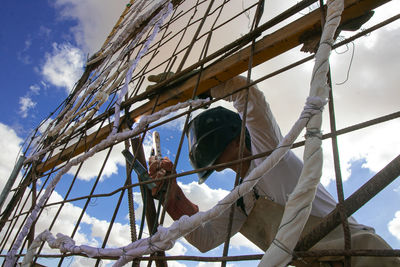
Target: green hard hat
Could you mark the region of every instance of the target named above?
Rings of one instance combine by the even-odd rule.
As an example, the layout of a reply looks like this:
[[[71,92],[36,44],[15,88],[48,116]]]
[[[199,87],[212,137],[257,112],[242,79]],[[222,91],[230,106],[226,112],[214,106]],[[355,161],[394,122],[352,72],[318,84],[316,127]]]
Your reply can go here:
[[[242,121],[239,114],[222,107],[216,107],[203,112],[194,118],[188,125],[186,133],[188,139],[189,149],[189,158],[192,166],[196,169],[212,166],[218,158],[229,144],[240,134]],[[198,172],[199,180],[200,185],[212,174],[213,170],[208,170],[206,171]],[[250,136],[246,128],[246,146],[251,151]]]

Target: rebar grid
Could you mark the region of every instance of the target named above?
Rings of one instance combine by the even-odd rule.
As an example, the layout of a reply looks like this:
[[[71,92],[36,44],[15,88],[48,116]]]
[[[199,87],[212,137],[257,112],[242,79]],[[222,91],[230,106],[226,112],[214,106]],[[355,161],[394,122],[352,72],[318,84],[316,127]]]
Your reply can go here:
[[[252,11],[257,15],[256,9],[262,1],[249,4],[248,8],[220,22],[220,15],[223,9],[228,9],[232,1],[224,1],[220,4],[213,4],[206,1],[197,1],[195,5],[188,8],[187,1],[175,1],[174,12],[161,28],[160,37],[156,39],[142,59],[145,63],[135,70],[131,82],[135,86],[122,106],[126,113],[137,110],[139,102],[144,100],[152,106],[151,114],[170,100],[159,98],[164,86],[171,86],[178,79],[198,68],[199,72],[195,73],[197,81],[192,91],[187,94],[193,99],[198,95],[198,90],[205,69],[235,53],[251,42],[252,51],[248,63],[248,75],[250,79],[253,62],[255,41],[264,31],[298,12],[316,1],[303,1],[270,21],[258,27],[255,23],[247,35],[232,41],[230,45],[219,48],[214,47],[210,55],[208,49],[213,43],[217,31],[233,21],[241,19],[246,11]],[[0,241],[1,254],[15,242],[16,235],[12,230],[17,228],[16,233],[20,231],[28,216],[34,201],[30,203],[29,198],[40,198],[48,182],[75,154],[71,153],[83,143],[85,152],[98,143],[98,136],[102,137],[104,129],[110,132],[113,119],[114,105],[118,94],[123,86],[124,64],[137,56],[146,39],[150,34],[150,28],[140,42],[130,49],[113,73],[107,74],[99,86],[89,94],[79,106],[85,108],[84,112],[70,119],[59,133],[59,137],[93,109],[101,113],[89,119],[86,123],[55,143],[54,139],[41,137],[41,143],[33,150],[31,146],[32,138],[24,153],[36,152],[47,147],[51,147],[48,153],[37,161],[30,163],[20,184],[15,190],[14,208],[1,214],[1,231],[4,235]],[[116,182],[116,189],[103,193],[95,193],[112,150],[116,144],[110,146],[98,174],[90,186],[90,191],[87,195],[70,198],[77,178],[85,163],[80,164],[62,200],[44,204],[41,214],[49,207],[59,206],[55,216],[48,227],[52,230],[65,204],[70,203],[77,203],[81,200],[86,200],[70,237],[75,236],[92,199],[107,198],[119,194],[106,234],[102,239],[102,247],[106,247],[117,215],[120,211],[120,205],[127,191],[148,184],[148,182],[129,183],[123,175],[121,181]],[[228,257],[229,237],[222,257],[196,257],[192,256],[170,257],[142,257],[137,260],[155,260],[159,264],[165,260],[219,261],[224,265],[227,261],[260,259],[262,255],[236,256]],[[332,106],[331,132],[322,136],[323,139],[332,138],[334,151],[338,149],[335,141],[337,136],[399,117],[400,112],[395,113],[339,130],[335,128],[334,110]],[[400,256],[400,251],[359,251],[346,249],[342,251],[296,252],[299,257],[311,257],[325,255],[363,256],[367,255],[382,256]],[[187,176],[201,171],[230,166],[248,160],[267,156],[271,151],[240,159],[236,161],[205,168],[168,175],[163,179],[167,180]],[[202,107],[188,109],[170,118],[148,126],[138,134],[142,143],[147,132],[181,117],[186,117],[184,129],[186,129],[191,113]],[[149,91],[144,90],[148,84],[145,79],[147,75],[168,71],[178,72],[175,76],[164,81]],[[313,55],[257,79],[239,90],[245,90],[249,87],[313,59]],[[98,109],[94,106],[88,106],[98,92],[106,88],[108,83],[111,84],[110,95],[104,106]],[[88,87],[96,81],[95,77],[104,74],[113,59],[109,58],[99,64],[99,68],[92,69],[91,78],[87,77]],[[361,37],[399,18],[396,16],[335,45],[335,48]],[[65,114],[61,107],[74,107],[69,104],[74,95],[72,93],[53,114],[60,115],[57,121],[61,121]],[[41,254],[43,244],[39,250],[36,259],[49,257],[60,258],[59,267],[65,258],[73,254]],[[55,153],[60,163],[52,166],[48,170],[41,172],[37,165],[45,166]],[[174,49],[165,59],[157,57],[176,39],[178,40]],[[182,131],[173,169],[177,167],[184,137]],[[133,34],[119,46],[117,52],[127,49],[130,41],[134,39]],[[129,116],[125,116],[120,127],[120,131],[129,125],[128,120]],[[35,187],[36,182],[46,176],[37,194]],[[127,23],[131,13],[127,13],[118,24]],[[20,257],[29,243],[27,238],[20,250]],[[115,29],[108,39],[111,43],[116,40]],[[105,54],[111,45],[106,42],[101,52]],[[203,43],[199,55],[194,46]],[[32,184],[30,192],[23,198],[24,192]],[[292,148],[302,146],[305,142],[297,142]],[[204,30],[205,21],[214,21]],[[338,191],[343,186],[339,177],[338,182]],[[100,260],[105,258],[97,258],[96,266],[100,265]],[[39,233],[32,227],[32,235]],[[187,31],[191,27],[196,28],[196,31]],[[69,147],[68,155],[62,153]],[[132,169],[127,167],[127,177]],[[216,98],[208,104],[221,100]],[[80,89],[81,85],[77,84],[75,89]],[[7,229],[3,232],[3,227],[8,224]],[[164,220],[165,210],[160,221]],[[62,145],[61,151],[56,150]],[[342,216],[340,222],[346,219]],[[338,165],[338,158],[334,160]],[[203,14],[198,10],[204,10]],[[14,214],[10,216],[13,209]]]
[[[385,257],[400,257],[400,249],[394,249],[392,250],[329,250],[307,251],[299,251],[295,253],[300,257],[305,258],[310,257],[333,256],[344,256],[342,255],[360,257],[364,256]],[[140,257],[136,259],[143,261],[155,260],[176,261],[180,260],[181,261],[209,262],[215,262],[228,261],[232,262],[239,261],[243,261],[258,260],[262,258],[263,254],[253,254],[249,255],[229,256],[222,257],[214,256],[216,257],[196,256],[172,256],[160,257],[156,256],[148,257]],[[39,257],[48,258],[59,258],[63,255],[57,254],[40,254]],[[84,254],[67,254],[67,257],[77,256],[84,257],[88,256]],[[116,260],[116,257],[101,257],[100,259]],[[21,257],[26,254],[20,254]],[[4,257],[6,255],[0,255]]]

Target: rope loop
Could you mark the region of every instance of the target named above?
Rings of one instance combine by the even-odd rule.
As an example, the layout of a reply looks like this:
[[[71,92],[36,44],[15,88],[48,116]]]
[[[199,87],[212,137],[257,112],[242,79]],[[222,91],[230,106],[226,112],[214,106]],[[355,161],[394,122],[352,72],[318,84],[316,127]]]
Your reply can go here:
[[[327,103],[327,100],[322,98],[318,96],[311,96],[307,98],[305,106],[300,116],[300,119],[309,119],[314,115],[322,112],[323,110],[324,105]]]
[[[322,140],[322,132],[318,129],[314,128],[316,129],[307,129],[306,134],[304,136],[306,139],[315,137],[321,140]]]
[[[333,39],[327,39],[329,40],[322,41],[320,44],[320,46],[324,44],[327,45],[332,49],[333,49],[334,41]]]

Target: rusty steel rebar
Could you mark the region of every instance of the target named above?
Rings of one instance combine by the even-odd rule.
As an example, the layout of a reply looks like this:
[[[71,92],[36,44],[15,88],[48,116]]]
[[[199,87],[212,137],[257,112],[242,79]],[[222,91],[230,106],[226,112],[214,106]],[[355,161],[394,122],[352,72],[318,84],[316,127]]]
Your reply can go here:
[[[387,165],[354,193],[346,199],[343,203],[347,217],[351,216],[356,211],[397,178],[400,174],[400,155],[395,158]],[[321,239],[341,223],[341,218],[339,209],[337,208],[326,216],[319,225],[315,227],[300,240],[295,249],[296,250],[308,250]]]
[[[256,24],[248,33],[231,43],[208,54],[212,34],[218,29],[228,24],[244,13],[255,8],[258,4],[253,4],[243,9],[240,13],[228,18],[217,25],[218,14],[210,28],[202,31],[205,21],[223,9],[228,0],[213,9],[211,2],[202,17],[194,18],[198,9],[208,1],[199,1],[187,10],[178,10],[182,2],[174,1],[174,13],[162,27],[162,38],[154,43],[144,57],[148,60],[130,81],[136,83],[135,88],[121,106],[127,114],[136,102],[147,99],[149,95],[160,92],[164,87],[194,70],[200,68],[197,78],[197,82],[192,91],[192,99],[196,96],[203,71],[206,67],[230,55],[249,44],[254,45],[254,40],[267,30],[316,2],[318,0],[306,0],[298,3],[260,26]],[[339,200],[346,216],[349,216],[377,194],[400,174],[400,155],[379,172],[349,198],[343,200],[338,153],[337,136],[361,129],[400,117],[400,112],[396,112],[338,130],[335,125],[334,110],[332,101],[331,132],[323,135],[323,139],[331,138],[337,169]],[[42,173],[32,173],[27,170],[22,181],[14,194],[14,202],[1,214],[0,231],[2,231],[5,224],[9,223],[4,235],[0,241],[1,251],[6,250],[7,243],[15,242],[13,231],[21,220],[24,224],[30,212],[26,210],[29,196],[35,201],[40,196],[50,178],[66,165],[54,166]],[[90,202],[94,199],[120,194],[102,244],[102,248],[108,246],[108,238],[112,230],[116,215],[119,211],[122,198],[126,194],[132,199],[132,188],[137,187],[148,189],[144,185],[150,182],[130,182],[127,176],[124,185],[108,193],[94,193],[112,149],[113,145],[108,148],[106,157],[95,180],[91,185],[90,194],[73,198],[69,197],[82,165],[79,166],[62,201],[46,203],[40,213],[46,208],[59,205],[56,215],[50,223],[50,230],[55,225],[62,209],[66,203],[71,203],[81,200],[86,200],[71,236],[74,237]],[[306,251],[327,233],[344,221],[338,207],[297,244],[296,257],[336,256],[340,255],[348,257],[367,256],[387,257],[400,256],[400,250],[351,250],[347,245],[345,250]],[[118,93],[123,83],[115,85],[109,101],[101,114],[89,120],[84,127],[75,130],[71,135],[60,141],[57,145],[62,147],[62,153],[73,138],[79,139],[72,147],[77,145],[82,141],[86,150],[93,146],[95,139],[89,139],[89,129],[100,123],[94,134],[99,134],[104,124],[110,123],[114,111],[113,107]],[[259,260],[263,254],[235,256],[228,256],[229,240],[228,237],[222,257],[170,256],[166,257],[164,253],[138,258],[138,260],[155,261],[157,266],[166,266],[167,261],[178,260],[219,262],[223,265],[230,261]],[[175,68],[175,62],[179,65],[177,75],[158,84],[149,91],[140,91],[146,75],[160,68],[169,71]],[[148,126],[136,136],[142,136],[138,143],[132,146],[135,156],[145,163],[142,147],[143,138],[148,131],[186,115],[185,128],[192,113],[201,107],[182,112],[177,115]],[[228,166],[252,159],[268,156],[272,151],[265,152],[231,162],[210,167],[178,173],[166,176],[165,180],[191,175],[201,171]],[[313,59],[314,54],[250,82],[240,90],[245,90],[249,87]],[[400,18],[399,14],[334,45],[333,49],[344,45]],[[194,45],[205,36],[206,37],[199,60],[185,69],[183,67]],[[35,261],[41,258],[58,258],[60,266],[66,257],[75,256],[88,257],[82,254],[41,254],[43,243],[36,255]],[[34,186],[24,202],[23,197],[26,189],[33,180],[46,177],[37,195],[33,194]],[[177,38],[179,39],[169,58],[157,61],[160,49],[168,45]],[[157,224],[154,203],[153,208],[149,207],[147,218],[149,229]],[[182,132],[173,168],[177,167],[184,137]],[[32,227],[32,235],[26,239],[17,256],[23,256],[22,251],[33,238],[34,227]],[[59,159],[67,163],[74,154],[64,155],[60,152]],[[152,109],[152,114],[158,106],[163,104],[158,95]],[[181,28],[173,29],[177,22],[183,18],[187,19]],[[251,53],[248,63],[249,79],[251,74],[253,53]],[[94,90],[81,106],[86,106],[95,95]],[[141,42],[130,51],[128,57],[145,44]],[[116,259],[104,257],[95,257],[98,266],[101,259]],[[52,149],[43,164],[47,163],[53,155]],[[197,24],[197,30],[192,32],[186,29]],[[129,37],[119,48],[128,47]],[[293,148],[305,145],[302,141],[294,144]],[[107,67],[103,66],[96,73],[103,73]],[[68,105],[68,98],[57,109]],[[52,145],[49,138],[43,146]],[[165,209],[163,211],[160,222],[164,221]],[[126,119],[120,129],[129,124]],[[206,104],[214,103],[221,99],[215,99]],[[135,221],[133,212],[131,217],[131,223]],[[190,40],[189,44],[184,43],[185,38]],[[77,88],[81,87],[84,83],[78,83]],[[126,167],[127,174],[132,170]],[[72,125],[75,121],[70,121],[68,125]],[[133,209],[132,202],[128,208]],[[122,65],[117,66],[118,72]],[[119,79],[116,75],[114,82]],[[7,255],[1,254],[2,259]],[[29,165],[35,169],[34,165]]]

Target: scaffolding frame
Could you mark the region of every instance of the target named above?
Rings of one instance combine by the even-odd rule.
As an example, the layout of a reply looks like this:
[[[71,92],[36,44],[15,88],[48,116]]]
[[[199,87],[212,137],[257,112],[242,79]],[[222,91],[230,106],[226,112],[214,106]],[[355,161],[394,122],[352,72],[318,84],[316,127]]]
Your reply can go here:
[[[140,116],[153,113],[178,102],[196,98],[215,86],[246,71],[250,74],[253,68],[301,44],[308,38],[319,36],[323,22],[324,8],[319,8],[293,21],[286,22],[317,1],[305,0],[284,11],[269,21],[259,25],[264,1],[255,1],[239,13],[223,20],[221,15],[232,1],[199,1],[194,5],[188,5],[188,1],[173,1],[174,10],[168,21],[162,26],[159,36],[144,57],[145,63],[134,74],[130,84],[135,84],[121,106],[125,115],[121,118],[120,131],[131,126]],[[124,85],[120,69],[125,61],[136,56],[150,33],[150,29],[139,43],[130,49],[115,71],[116,75],[109,74],[104,82],[80,105],[87,108],[83,114],[74,118],[61,130],[60,135],[96,107],[87,106],[103,85],[113,81],[115,85],[108,100],[95,116],[66,136],[55,142],[55,137],[43,136],[38,146],[34,147],[34,141],[38,134],[38,129],[25,149],[24,155],[49,147],[49,153],[25,165],[25,172],[21,181],[12,191],[12,199],[1,213],[0,228],[0,257],[5,258],[5,254],[15,241],[18,234],[49,182],[71,159],[88,150],[105,139],[112,130],[114,106],[118,93]],[[337,140],[338,136],[400,117],[400,111],[338,130],[336,126],[333,94],[329,101],[330,132],[321,137],[332,141],[339,205],[320,225],[300,240],[296,248],[296,257],[301,258],[331,255],[345,255],[347,267],[351,256],[400,256],[400,250],[353,250],[349,247],[350,237],[345,220],[400,175],[400,156],[398,156],[351,196],[344,200]],[[146,215],[148,228],[153,229],[164,220],[165,210],[162,211],[160,220],[155,220],[158,216],[154,202],[146,186],[150,182],[142,181],[133,182],[131,177],[132,167],[127,164],[125,178],[115,190],[107,193],[95,193],[108,159],[116,143],[108,147],[104,161],[100,164],[98,173],[87,195],[69,198],[84,162],[79,165],[62,201],[46,203],[40,213],[51,207],[59,207],[49,226],[50,230],[54,227],[63,208],[68,203],[84,201],[82,211],[70,236],[75,236],[85,214],[93,199],[118,197],[101,247],[106,247],[124,196],[129,200],[130,236],[133,243],[137,238],[132,190],[139,186],[144,200],[147,204]],[[122,29],[130,20],[130,2],[100,51],[92,57],[83,75],[68,98],[50,115],[59,114],[59,122],[63,117],[63,108],[72,108],[71,102],[75,94],[86,84],[93,85],[97,76],[105,72],[107,65],[101,55],[105,53],[112,42],[116,42],[118,29]],[[236,18],[245,16],[247,12],[255,13],[249,33],[218,49],[210,52],[213,38],[218,30],[230,25]],[[221,262],[223,266],[229,261],[258,260],[263,255],[228,256],[229,234],[221,257],[167,256],[163,253],[139,258],[133,264],[137,265],[139,261],[155,261],[157,266],[166,266],[168,260],[213,261]],[[191,113],[203,106],[184,112],[147,127],[133,139],[124,141],[125,148],[130,148],[133,154],[146,166],[143,150],[143,140],[148,131],[174,120],[185,116],[185,129]],[[345,250],[306,251],[341,223],[345,227]],[[387,2],[379,0],[347,0],[341,25]],[[266,152],[232,162],[165,176],[165,180],[183,177],[205,170],[229,166],[243,161],[268,156],[272,151]],[[253,81],[238,90],[243,90],[313,59],[315,55],[311,55]],[[173,71],[177,73],[148,90],[143,90],[146,86],[145,77],[153,73]],[[366,35],[398,19],[397,15],[334,45],[337,48]],[[42,244],[35,259],[48,258],[59,258],[60,267],[68,256],[88,257],[82,254],[44,254]],[[17,256],[22,256],[38,232],[34,223]],[[165,59],[159,59],[160,51],[178,38],[174,51]],[[182,131],[173,167],[177,167],[182,148],[184,136]],[[128,36],[121,44],[118,51],[126,50],[137,32]],[[95,266],[99,266],[102,260],[115,258],[102,257],[96,260]],[[270,34],[270,28],[287,23]],[[293,148],[304,146],[304,141],[293,144]],[[207,105],[221,100],[213,99]],[[145,21],[139,29],[144,29]]]

